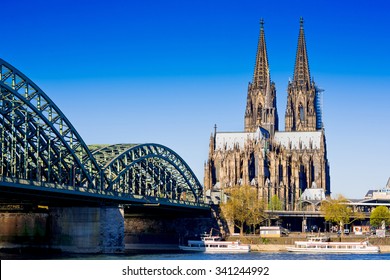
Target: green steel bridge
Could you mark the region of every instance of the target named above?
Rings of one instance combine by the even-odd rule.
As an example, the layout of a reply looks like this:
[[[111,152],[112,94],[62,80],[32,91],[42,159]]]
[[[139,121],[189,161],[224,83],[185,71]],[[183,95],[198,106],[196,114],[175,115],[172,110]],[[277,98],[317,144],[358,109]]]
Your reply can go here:
[[[50,204],[77,201],[81,204],[85,203],[118,204],[161,205],[184,208],[208,208],[203,202],[203,188],[191,169],[179,155],[167,147],[157,144],[123,144],[88,147],[74,127],[58,107],[36,84],[10,64],[0,59],[0,176],[0,199],[10,201],[20,201],[33,198],[41,203]]]

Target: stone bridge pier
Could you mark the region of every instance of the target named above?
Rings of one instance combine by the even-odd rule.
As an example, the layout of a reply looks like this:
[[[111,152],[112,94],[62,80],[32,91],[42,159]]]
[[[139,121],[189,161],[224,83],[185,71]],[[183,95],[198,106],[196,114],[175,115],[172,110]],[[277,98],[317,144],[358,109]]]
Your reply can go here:
[[[124,219],[123,208],[119,207],[51,207],[48,209],[42,209],[38,208],[32,209],[29,207],[15,205],[12,210],[0,211],[0,249],[24,248],[33,249],[43,249],[77,253],[108,253],[123,252],[124,248]]]
[[[162,209],[158,207],[94,206],[84,207],[78,206],[72,207],[68,206],[64,207],[35,208],[14,206],[9,209],[0,209],[0,250],[7,248],[28,248],[54,250],[63,252],[82,253],[118,253],[149,250],[177,250],[180,243],[184,244],[188,239],[197,237],[213,228],[218,230],[218,226],[210,211],[195,211],[176,209]]]
[[[114,253],[123,252],[124,248],[124,212],[122,207],[60,207],[56,208],[51,208],[48,222],[51,230],[51,247],[55,249],[60,249],[61,251],[83,253]]]

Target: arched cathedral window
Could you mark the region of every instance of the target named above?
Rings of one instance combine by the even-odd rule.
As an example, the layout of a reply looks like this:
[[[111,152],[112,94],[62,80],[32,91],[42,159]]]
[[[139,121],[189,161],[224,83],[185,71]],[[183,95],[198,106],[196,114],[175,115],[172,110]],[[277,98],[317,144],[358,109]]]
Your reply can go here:
[[[257,112],[257,118],[261,120],[262,116],[262,108],[261,104],[259,104]]]
[[[301,103],[299,106],[299,112],[298,110],[299,114],[299,117],[300,121],[304,121],[305,117],[304,108]]]

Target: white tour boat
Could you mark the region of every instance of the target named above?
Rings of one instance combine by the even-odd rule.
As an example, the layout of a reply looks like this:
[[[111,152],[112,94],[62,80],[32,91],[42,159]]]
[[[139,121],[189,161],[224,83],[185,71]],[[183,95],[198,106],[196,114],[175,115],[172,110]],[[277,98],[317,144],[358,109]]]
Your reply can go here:
[[[368,241],[356,242],[330,242],[328,237],[315,237],[314,238],[310,238],[306,241],[296,241],[294,247],[286,247],[287,251],[291,252],[314,253],[361,253],[359,254],[368,253],[379,253],[380,251],[379,247],[371,245]]]
[[[179,246],[180,249],[186,251],[198,252],[215,253],[245,253],[250,252],[250,245],[243,244],[239,241],[221,241],[220,236],[214,236],[208,235],[210,236],[202,236],[200,240],[188,240],[188,246]]]

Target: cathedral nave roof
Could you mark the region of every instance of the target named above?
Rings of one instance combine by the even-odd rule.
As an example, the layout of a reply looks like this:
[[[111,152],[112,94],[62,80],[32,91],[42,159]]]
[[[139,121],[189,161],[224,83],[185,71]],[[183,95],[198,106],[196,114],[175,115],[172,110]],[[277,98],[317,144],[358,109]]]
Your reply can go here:
[[[321,145],[322,131],[300,132],[282,132],[276,131],[274,137],[274,141],[289,149],[298,149],[296,150],[305,149],[320,149]]]

